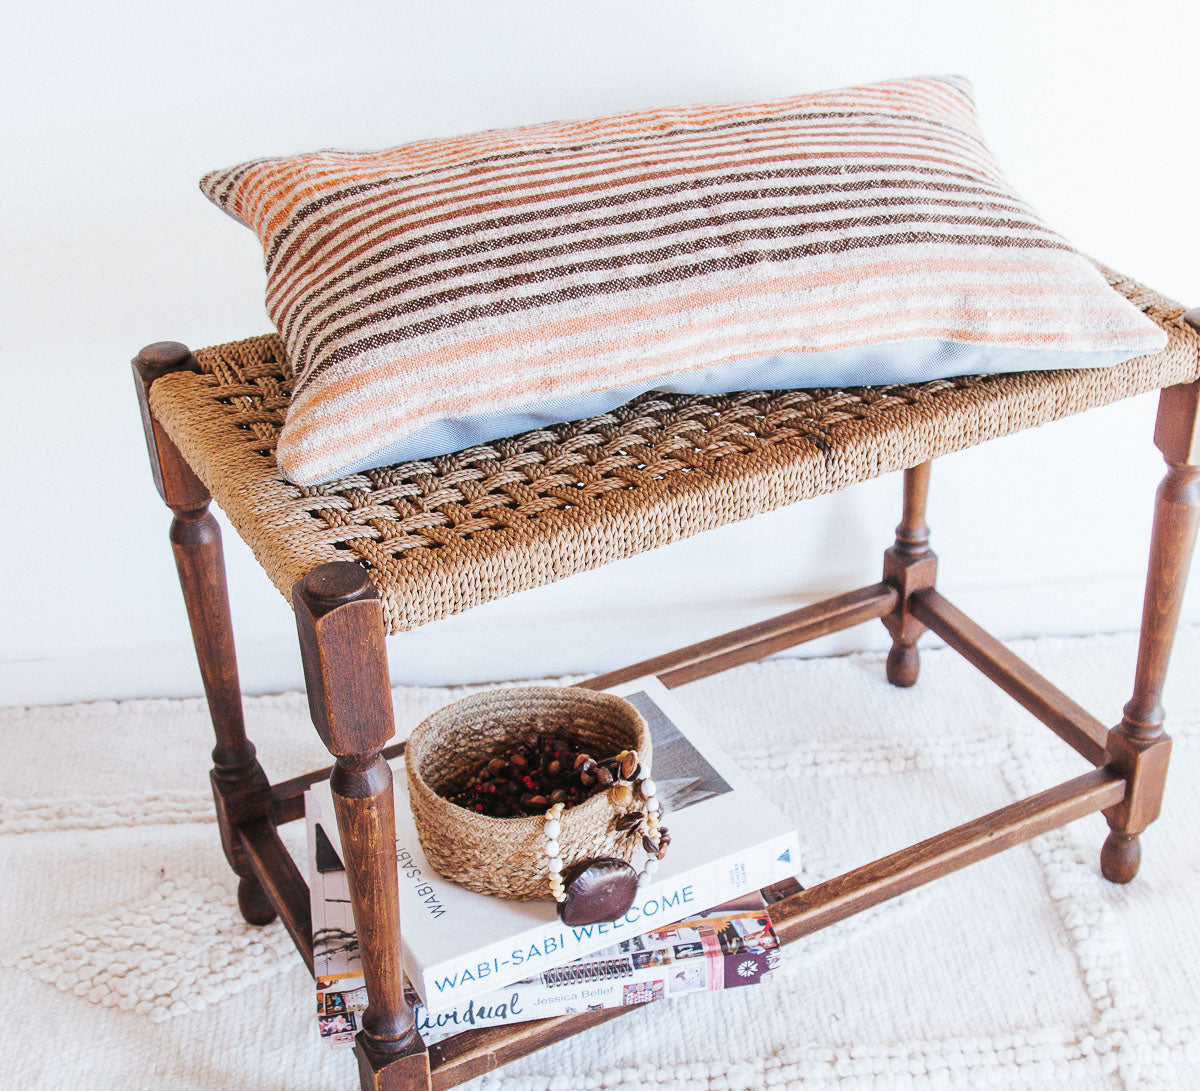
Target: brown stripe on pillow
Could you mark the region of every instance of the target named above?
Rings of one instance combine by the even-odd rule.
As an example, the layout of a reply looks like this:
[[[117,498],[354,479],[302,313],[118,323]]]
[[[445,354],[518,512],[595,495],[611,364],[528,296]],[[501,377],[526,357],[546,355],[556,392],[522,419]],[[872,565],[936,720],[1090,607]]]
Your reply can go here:
[[[499,180],[544,177],[547,182],[564,175],[567,170],[604,163],[616,163],[615,169],[627,168],[630,156],[620,143],[604,145],[605,156],[600,158],[585,145],[554,157],[554,162],[547,166],[545,153],[538,148],[496,157],[486,157],[464,164],[361,182],[351,187],[351,193],[375,191],[382,185],[391,187],[399,177],[411,183],[409,190],[414,192],[417,185],[436,183],[445,191],[449,182],[466,182],[457,188],[479,193],[485,179]],[[677,157],[688,156],[696,160],[704,147],[728,152],[728,141],[705,132],[704,139],[683,139],[648,141],[643,137],[629,138],[638,141],[638,158],[643,161],[649,152],[666,151]],[[305,225],[305,221],[340,198],[335,192],[313,199],[293,213],[290,224],[278,232],[267,254],[268,263],[275,260],[280,246]],[[763,137],[790,136],[794,144],[797,135],[794,129],[776,126],[751,140],[746,138],[739,142],[739,159],[744,161],[748,149],[763,142]],[[873,130],[885,129],[892,136],[918,138],[922,131],[918,126],[894,124],[883,126],[872,124],[866,128]],[[965,153],[966,146],[982,150],[978,139],[948,143]],[[819,131],[816,135],[835,134],[845,139],[849,135],[844,128]],[[530,156],[537,157],[532,172],[521,164]],[[896,146],[911,147],[913,140],[897,140]],[[339,170],[338,178],[354,178],[351,174]],[[955,131],[946,127],[946,133],[937,133],[940,138]],[[649,160],[650,165],[660,165],[663,160]],[[808,128],[805,135],[814,135],[814,131]],[[484,170],[485,163],[494,169]],[[514,171],[514,165],[523,167]]]
[[[739,182],[821,176],[841,178],[841,182],[824,183],[834,191],[846,191],[845,174],[851,171],[847,158],[841,156],[829,167],[790,167],[795,158],[785,148],[781,154],[704,164],[692,161],[659,170],[660,163],[639,163],[638,189],[617,192],[608,173],[562,176],[538,188],[536,208],[530,209],[529,193],[508,188],[472,191],[469,196],[475,203],[468,209],[455,207],[448,193],[440,189],[429,192],[396,194],[395,189],[378,183],[365,187],[348,187],[321,209],[324,215],[306,220],[303,231],[294,234],[292,244],[277,251],[267,264],[269,274],[277,267],[288,269],[288,278],[294,277],[305,268],[304,246],[311,248],[335,233],[341,245],[362,237],[363,231],[351,232],[356,227],[393,228],[404,218],[407,233],[448,221],[457,225],[450,230],[461,236],[477,229],[466,217],[510,208],[521,210],[510,217],[518,223],[680,193],[699,193],[717,186],[735,187]],[[957,183],[966,189],[1014,200],[999,187],[988,187],[970,174],[898,163],[892,168],[900,172],[948,178],[947,185]],[[605,196],[568,205],[546,205],[551,201],[591,194]],[[881,165],[853,164],[853,172],[879,175]],[[567,186],[562,183],[599,177],[600,182]],[[654,180],[688,179],[654,187],[646,185]],[[747,171],[745,167],[762,163],[774,169]],[[937,189],[937,182],[928,182],[927,188]],[[717,196],[705,192],[708,201]]]
[[[468,177],[467,184],[427,186],[425,177],[412,177],[404,196],[409,203],[423,197],[434,200],[433,208],[449,208],[453,194],[464,192],[475,202],[492,196],[494,203],[483,207],[497,209],[529,202],[531,187],[537,200],[550,197],[556,188],[575,181],[576,185],[565,193],[582,193],[612,190],[614,174],[635,171],[638,183],[658,178],[680,177],[680,172],[697,173],[714,169],[714,164],[705,162],[694,150],[674,150],[674,158],[626,158],[614,164],[604,164],[591,160],[581,165],[588,169],[565,174],[565,163],[551,177],[541,178],[548,171],[544,167],[532,175],[507,175],[498,180],[507,184],[485,188],[479,171]],[[366,206],[380,192],[395,194],[394,186],[378,181],[341,184],[341,188],[311,202],[294,212],[288,224],[280,231],[267,256],[269,269],[277,262],[293,259],[284,243],[298,235],[304,237],[325,227],[318,213],[346,214],[349,199],[360,198],[356,203]],[[727,148],[715,166],[731,164],[744,167],[757,161],[755,153],[781,150],[787,160],[794,163],[800,156],[796,133],[783,143],[739,146],[736,158],[730,161]],[[835,143],[833,148],[868,147],[877,155],[896,148],[911,149],[914,141],[877,140]],[[948,165],[955,161],[932,156],[926,143],[925,157]],[[982,173],[978,169],[959,176],[978,181]],[[763,156],[762,162],[780,161],[778,156]],[[589,179],[600,179],[591,185],[577,184]],[[828,150],[830,142],[825,138],[819,143]],[[848,158],[838,158],[837,165],[844,165]]]
[[[298,394],[306,384],[333,365],[370,346],[376,347],[443,330],[480,317],[510,314],[569,299],[608,295],[670,282],[678,283],[713,272],[747,268],[756,265],[773,265],[799,258],[893,245],[952,242],[956,245],[1039,247],[1046,249],[1069,249],[1066,244],[1053,239],[985,236],[950,236],[932,231],[910,231],[859,237],[840,237],[823,242],[771,250],[751,250],[684,266],[664,268],[639,276],[629,276],[590,283],[574,279],[577,274],[619,268],[625,264],[675,256],[708,246],[708,239],[690,240],[685,244],[647,253],[578,262],[568,267],[548,267],[497,278],[482,286],[464,286],[428,296],[411,297],[406,284],[393,295],[373,293],[371,310],[365,310],[361,298],[352,312],[356,317],[337,329],[339,336],[368,329],[367,337],[334,349],[329,337],[310,343],[328,324],[320,321],[307,329],[305,340],[296,345],[298,360],[309,361],[295,390]],[[502,293],[502,298],[454,311],[446,310],[444,306],[485,291]],[[514,289],[557,279],[569,280],[566,286],[532,296],[508,294]],[[393,326],[391,322],[417,311],[438,307],[438,315],[409,326]],[[765,227],[755,232],[739,232],[727,237],[741,241],[780,237]],[[392,306],[374,307],[398,297],[403,301]],[[935,221],[944,227],[952,225],[949,217]],[[981,226],[1000,226],[961,218],[960,222],[974,222]],[[386,331],[379,328],[382,322],[390,323]]]
[[[718,235],[710,229],[723,221],[714,216],[699,225],[688,219],[664,226],[653,238],[674,234],[680,237],[677,246],[637,252],[629,250],[630,237],[609,238],[592,231],[589,236],[543,253],[548,258],[558,259],[598,248],[620,249],[622,256],[605,261],[594,257],[587,261],[567,265],[556,260],[548,274],[538,271],[539,252],[529,252],[515,256],[495,267],[526,265],[516,280],[495,276],[486,287],[505,291],[518,282],[536,282],[550,276],[563,276],[638,263],[653,262],[703,249],[831,231],[844,232],[858,227],[939,224],[949,229],[963,225],[1029,231],[1057,244],[1061,241],[1044,229],[1032,214],[1019,219],[991,216],[934,215],[919,213],[881,215],[873,218],[814,218],[812,207],[788,210],[776,208],[729,219],[760,220],[782,217],[791,221],[790,226],[768,225]],[[449,280],[472,270],[468,265],[414,277],[407,275],[411,270],[404,262],[391,259],[381,271],[355,284],[358,290],[373,287],[387,277],[401,278],[400,288],[411,302],[400,311],[388,311],[389,317],[428,305],[429,299],[450,301],[470,292],[467,288],[421,299],[418,291],[440,280]],[[307,298],[300,301],[308,334],[294,346],[302,357],[295,362],[305,370],[313,336],[328,327],[328,319],[317,318],[333,302],[347,298],[347,291],[328,292],[338,274],[321,282],[322,299]],[[353,296],[339,314],[356,312],[358,328],[369,318],[362,312],[359,299]],[[282,330],[290,332],[295,315],[273,310],[273,316]],[[372,306],[385,302],[393,293],[376,290],[368,295]],[[843,202],[833,204],[834,211],[849,207]],[[486,220],[478,229],[484,231],[490,226]]]
[[[738,184],[812,176],[816,169],[780,168],[773,171],[738,172],[630,191],[568,204],[544,205],[530,211],[525,204],[515,204],[522,212],[463,223],[464,216],[445,215],[434,220],[413,220],[411,210],[370,226],[386,228],[389,247],[372,255],[372,261],[448,241],[470,238],[475,248],[505,242],[485,237],[484,233],[548,220],[550,225],[526,236],[514,236],[514,243],[556,237],[647,218],[657,218],[693,208],[710,208],[722,202],[769,197],[783,199],[830,193],[843,199],[824,203],[828,209],[845,203],[846,195],[880,189],[903,189],[916,195],[952,193],[992,198],[974,203],[980,208],[995,204],[1028,213],[1027,207],[1001,190],[954,181],[935,181],[927,174],[918,179],[881,177],[850,182],[745,190],[737,189]],[[323,224],[331,232],[315,236],[313,248],[321,247],[320,260],[332,268],[361,255],[364,243],[380,239],[357,216],[354,220]],[[290,265],[288,277],[279,276],[277,286],[268,297],[273,308],[285,313],[296,303],[295,294],[285,294],[297,278],[311,272],[315,258],[298,251]],[[582,215],[638,202],[645,207],[615,216],[581,220]],[[322,277],[322,288],[344,280],[360,267],[356,266]],[[420,229],[447,220],[457,225],[421,235]],[[795,214],[785,205],[771,211],[779,215]],[[667,200],[679,194],[694,195],[691,201]],[[962,178],[949,172],[938,172],[935,177]],[[812,213],[812,204],[797,209],[801,213]],[[707,192],[715,186],[726,187],[715,193]],[[401,235],[393,230],[401,226],[405,229]],[[547,200],[559,194],[546,193]]]
[[[297,300],[289,312],[281,312],[280,327],[286,329],[302,319],[307,325],[338,303],[355,299],[355,293],[367,287],[378,288],[385,280],[403,278],[405,288],[417,288],[422,282],[411,275],[428,265],[466,258],[476,258],[453,267],[450,272],[425,274],[430,282],[443,275],[462,276],[487,270],[500,270],[531,262],[633,244],[680,234],[685,228],[677,223],[668,223],[652,229],[600,236],[591,231],[577,242],[481,258],[480,253],[509,250],[513,246],[561,238],[568,230],[546,229],[490,239],[433,253],[426,252],[403,258],[399,254],[419,249],[414,246],[391,246],[322,281],[321,289]],[[1012,211],[1012,207],[1001,203],[905,196],[843,201],[810,206],[808,211],[883,210],[906,206],[981,209],[996,212]],[[705,215],[704,226],[714,228],[742,222],[792,217],[789,209],[772,208]],[[651,209],[595,221],[595,226],[619,226],[658,216]],[[349,259],[340,252],[329,254],[330,263]],[[1032,221],[1007,221],[1008,226],[1033,226]],[[587,233],[593,224],[579,224],[575,230]],[[709,207],[698,203],[695,208]]]

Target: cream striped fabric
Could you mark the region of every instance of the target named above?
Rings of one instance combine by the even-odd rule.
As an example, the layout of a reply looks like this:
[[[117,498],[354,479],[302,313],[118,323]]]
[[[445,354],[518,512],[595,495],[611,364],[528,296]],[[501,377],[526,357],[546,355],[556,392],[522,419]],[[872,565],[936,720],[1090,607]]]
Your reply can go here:
[[[435,454],[553,420],[603,411],[646,389],[698,390],[909,382],[957,373],[1108,364],[1162,348],[1163,333],[1108,287],[1095,268],[1046,227],[1004,181],[984,143],[964,80],[928,77],[806,95],[765,103],[660,110],[414,143],[378,153],[327,152],[252,161],[205,177],[205,195],[258,233],[266,251],[267,305],[299,379],[277,452],[281,468],[292,481],[307,485],[372,465]]]

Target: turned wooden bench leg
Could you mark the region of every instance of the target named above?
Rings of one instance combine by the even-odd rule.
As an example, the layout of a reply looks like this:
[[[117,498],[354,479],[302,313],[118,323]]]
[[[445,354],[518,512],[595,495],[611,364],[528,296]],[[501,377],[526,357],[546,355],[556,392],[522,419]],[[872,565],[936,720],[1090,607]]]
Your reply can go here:
[[[1159,814],[1171,745],[1163,729],[1162,694],[1200,520],[1200,382],[1162,390],[1154,439],[1169,467],[1157,493],[1133,697],[1125,706],[1122,722],[1108,734],[1107,764],[1128,780],[1124,801],[1104,813],[1111,828],[1101,853],[1101,872],[1112,882],[1125,883],[1135,878],[1140,862],[1139,836]]]
[[[239,878],[238,901],[243,916],[250,924],[265,925],[277,916],[234,833],[238,824],[271,814],[271,788],[245,732],[219,525],[209,510],[211,496],[153,417],[148,398],[151,383],[169,372],[199,369],[187,346],[165,341],[144,348],[133,363],[153,475],[160,495],[174,514],[170,537],[216,739],[211,780],[223,848],[230,865]]]
[[[900,596],[894,609],[881,619],[894,640],[885,665],[888,681],[895,686],[908,687],[916,683],[919,672],[919,655],[916,644],[926,627],[909,610],[909,599],[917,592],[935,587],[938,560],[929,546],[930,531],[925,521],[931,462],[926,462],[904,471],[902,520],[897,527],[895,544],[884,553],[883,580],[897,589]]]
[[[392,774],[380,751],[395,732],[382,614],[376,590],[361,567],[352,562],[335,562],[318,567],[292,589],[312,721],[335,760],[330,782],[350,889],[353,917],[359,941],[368,1002],[356,1044],[362,1087],[368,1091],[423,1091],[431,1085],[428,1055],[415,1029],[415,1017],[403,990]]]

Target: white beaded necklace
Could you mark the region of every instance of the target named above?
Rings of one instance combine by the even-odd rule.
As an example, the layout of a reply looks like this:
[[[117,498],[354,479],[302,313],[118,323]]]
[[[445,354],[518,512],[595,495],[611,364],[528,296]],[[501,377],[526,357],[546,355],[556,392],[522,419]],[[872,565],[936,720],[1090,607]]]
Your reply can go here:
[[[617,770],[614,781],[607,789],[611,798],[615,788],[625,788],[632,800],[625,814],[632,814],[639,798],[642,804],[641,821],[638,825],[629,827],[629,837],[641,831],[648,854],[638,875],[639,886],[658,870],[660,860],[665,854],[667,843],[661,823],[661,806],[654,781],[648,778],[629,777],[627,785],[619,773],[623,766],[631,766],[635,774],[640,770],[636,751],[623,751],[614,758],[612,763]],[[557,903],[563,903],[568,899],[563,876],[563,854],[559,839],[561,832],[561,817],[566,805],[560,802],[550,807],[545,814],[543,833],[545,838],[544,851],[549,876],[551,895]],[[653,846],[652,852],[647,845]]]

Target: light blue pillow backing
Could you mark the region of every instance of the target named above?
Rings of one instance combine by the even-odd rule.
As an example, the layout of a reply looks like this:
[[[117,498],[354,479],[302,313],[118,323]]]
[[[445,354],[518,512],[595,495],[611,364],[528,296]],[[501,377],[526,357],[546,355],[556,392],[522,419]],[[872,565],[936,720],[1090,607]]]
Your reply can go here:
[[[1132,357],[1127,349],[1107,352],[1048,349],[1033,350],[922,339],[803,354],[780,354],[731,362],[663,379],[653,379],[504,410],[493,410],[435,422],[380,451],[351,464],[325,481],[363,470],[448,453],[542,427],[605,413],[649,390],[691,394],[718,394],[744,390],[774,390],[920,383],[959,375],[1008,373],[1021,371],[1109,367]]]

